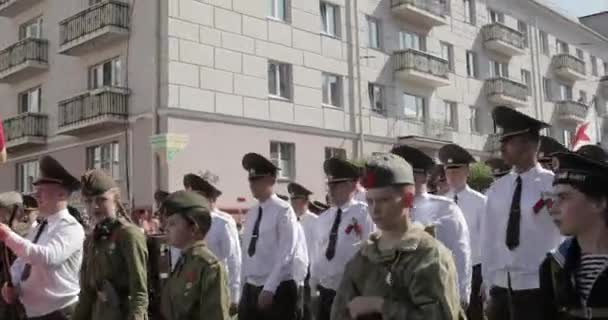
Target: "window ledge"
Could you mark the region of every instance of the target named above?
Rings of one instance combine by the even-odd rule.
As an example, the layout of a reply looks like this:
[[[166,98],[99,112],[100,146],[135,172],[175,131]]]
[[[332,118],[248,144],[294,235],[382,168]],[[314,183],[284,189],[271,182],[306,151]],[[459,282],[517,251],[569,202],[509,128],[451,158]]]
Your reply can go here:
[[[341,40],[341,37],[337,35],[332,35],[328,33],[324,32],[320,32],[320,35],[323,36],[337,40]]]
[[[326,104],[322,104],[322,107],[325,108],[340,110],[343,110],[343,108],[339,106],[337,106]]]
[[[287,25],[291,25],[291,22],[289,20],[285,20],[275,17],[271,16],[267,16],[267,20],[269,20],[275,22],[282,23]]]
[[[293,102],[292,99],[288,98],[287,98],[280,96],[269,94],[268,97],[269,100],[273,100],[285,102]]]

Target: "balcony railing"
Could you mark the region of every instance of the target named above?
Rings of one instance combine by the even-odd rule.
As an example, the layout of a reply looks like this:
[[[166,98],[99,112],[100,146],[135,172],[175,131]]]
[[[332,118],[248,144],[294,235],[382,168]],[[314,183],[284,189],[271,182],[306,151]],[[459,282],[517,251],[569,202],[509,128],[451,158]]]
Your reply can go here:
[[[572,120],[583,121],[586,117],[589,108],[586,104],[579,102],[571,100],[564,100],[562,101],[557,101],[555,104],[557,115],[561,118],[565,120]]]
[[[48,63],[48,41],[43,39],[31,38],[26,38],[0,51],[0,73],[24,63],[28,61],[33,61],[43,63]]]
[[[118,92],[110,89],[96,93],[92,91],[60,102],[58,106],[58,128],[74,125],[85,124],[89,121],[94,121],[101,118],[108,117],[115,119],[127,119],[128,115],[128,94],[122,92]]]
[[[511,80],[511,79],[499,77],[500,78],[493,78],[485,80],[485,89],[487,95],[493,95],[498,94],[503,95],[523,101],[527,101],[527,97],[529,96],[529,90],[527,85]]]
[[[568,69],[573,70],[582,75],[586,75],[585,66],[585,62],[577,57],[573,56],[569,54],[564,53],[560,54],[554,56],[552,60],[553,67],[557,69],[565,68]]]
[[[439,0],[391,0],[391,7],[397,7],[403,5],[411,5],[417,8],[425,11],[434,15],[443,17],[448,15],[449,13],[447,2]]]
[[[70,42],[86,36],[107,27],[116,27],[126,29],[129,27],[129,8],[128,4],[120,1],[110,0],[95,5],[61,22],[60,23],[60,44],[64,45]]]
[[[435,76],[447,79],[450,71],[448,61],[439,57],[437,57],[427,53],[412,49],[408,49],[395,52],[396,71],[409,69],[429,74]]]
[[[517,48],[522,49],[524,48],[524,35],[519,31],[508,27],[503,24],[497,22],[483,26],[481,30],[484,42],[493,41],[501,41],[509,44]]]
[[[36,137],[43,138],[47,137],[47,127],[48,119],[47,115],[38,113],[23,113],[14,117],[6,119],[3,122],[7,142],[9,142],[23,138],[32,137]]]

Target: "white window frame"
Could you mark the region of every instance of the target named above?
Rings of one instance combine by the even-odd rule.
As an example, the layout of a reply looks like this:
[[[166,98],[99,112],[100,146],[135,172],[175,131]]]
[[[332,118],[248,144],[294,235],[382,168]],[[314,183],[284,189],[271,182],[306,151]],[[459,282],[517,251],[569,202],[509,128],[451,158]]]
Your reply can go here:
[[[340,25],[340,8],[338,5],[328,2],[321,1],[320,5],[322,33],[326,35],[338,38],[341,34]]]
[[[89,90],[97,89],[107,87],[124,87],[123,64],[121,57],[116,57],[92,66],[89,69]],[[106,75],[108,71],[111,74]],[[106,69],[107,66],[110,69]]]
[[[457,102],[444,100],[444,117],[443,122],[446,127],[446,128],[453,129],[457,129],[458,111],[458,106]]]
[[[569,149],[572,147],[572,139],[575,133],[573,130],[564,128],[563,130],[562,128],[562,138],[564,146]]]
[[[290,0],[269,0],[269,17],[281,21],[288,22],[290,18]],[[281,3],[282,5],[282,12],[281,9]]]
[[[569,54],[569,44],[561,40],[556,38],[556,52],[559,54]]]
[[[441,57],[447,61],[448,61],[448,67],[451,72],[454,72],[454,67],[455,69],[454,62],[454,46],[448,42],[440,41],[441,55]]]
[[[381,20],[371,16],[367,16],[368,28],[368,44],[370,48],[377,49],[382,49],[381,32]]]
[[[604,75],[608,75],[608,62],[603,62],[604,71]]]
[[[463,0],[464,14],[464,21],[469,24],[474,25],[476,25],[476,11],[475,0]]]
[[[476,52],[475,51],[467,50],[466,55],[466,60],[467,74],[468,76],[473,78],[477,78],[479,74],[478,71],[478,57]]]
[[[19,41],[27,38],[43,38],[43,18],[44,17],[40,16],[26,22],[20,25],[19,30]]]
[[[550,50],[548,34],[545,31],[539,30],[539,38],[541,49],[541,53],[545,55],[550,55]]]
[[[270,141],[270,160],[276,167],[280,169],[277,173],[277,178],[283,180],[295,180],[295,144],[286,142],[276,141]]]
[[[571,85],[560,83],[559,86],[560,100],[565,101],[570,101],[574,99],[573,92],[573,88]]]
[[[599,75],[598,68],[598,60],[596,56],[591,55],[590,57],[591,65],[591,71],[593,76],[597,76]]]
[[[424,52],[426,52],[426,36],[413,32],[403,30],[398,33],[399,41],[399,48],[402,50],[408,49],[412,49]]]
[[[497,60],[489,60],[489,66],[490,76],[492,77],[496,77],[509,78],[509,67],[508,63],[496,61]]]
[[[325,160],[335,157],[346,160],[347,159],[347,155],[346,150],[342,148],[332,147],[325,147]]]
[[[528,48],[529,44],[529,28],[528,24],[524,21],[520,20],[518,20],[518,31],[520,31],[522,33],[523,37],[523,42],[524,48]]]
[[[384,115],[386,114],[385,99],[385,90],[384,86],[374,83],[370,82],[368,85],[368,92],[370,103],[370,107],[373,112]]]
[[[41,111],[42,92],[40,86],[32,88],[18,94],[18,99],[19,113],[40,113]],[[25,106],[23,98],[27,98],[27,103]]]
[[[424,97],[408,93],[403,91],[402,96],[403,114],[406,119],[420,122],[424,122],[426,117],[427,101],[426,97]],[[410,115],[405,111],[408,109],[408,105],[406,102],[406,96],[409,98],[413,98],[415,103],[415,115]]]
[[[488,9],[488,18],[491,23],[499,23],[504,24],[505,20],[504,12],[503,14],[502,12],[489,8]]]
[[[338,75],[327,73],[322,73],[322,91],[323,105],[332,107],[339,108],[343,107],[343,86],[342,77]],[[335,85],[332,89],[332,84],[334,81],[330,81],[335,79]],[[333,98],[337,99],[335,102]]]
[[[543,77],[543,95],[545,96],[545,100],[547,100],[549,101],[553,99],[553,87],[552,89],[553,84],[551,79],[546,77]]]
[[[290,100],[292,99],[293,86],[292,83],[293,76],[292,75],[292,65],[276,61],[268,61],[268,88],[269,96],[272,97]]]
[[[521,79],[522,83],[527,85],[529,96],[532,92],[531,73],[530,71],[525,69],[521,69]]]
[[[583,50],[579,48],[576,48],[576,57],[583,61],[585,61],[585,55]]]
[[[20,192],[24,194],[28,194],[34,192],[34,188],[33,183],[39,176],[39,163],[37,159],[36,160],[32,160],[21,162],[16,164],[17,170],[17,185]]]
[[[480,109],[474,106],[469,106],[471,116],[470,117],[470,129],[471,133],[476,133],[478,134],[482,132],[482,130],[480,122]]]
[[[116,141],[106,143],[87,147],[86,150],[86,163],[85,163],[87,170],[97,169],[106,171],[114,180],[121,180],[121,156],[120,143]]]
[[[588,102],[588,96],[587,92],[583,90],[579,90],[579,97],[578,102],[585,104],[589,103]]]

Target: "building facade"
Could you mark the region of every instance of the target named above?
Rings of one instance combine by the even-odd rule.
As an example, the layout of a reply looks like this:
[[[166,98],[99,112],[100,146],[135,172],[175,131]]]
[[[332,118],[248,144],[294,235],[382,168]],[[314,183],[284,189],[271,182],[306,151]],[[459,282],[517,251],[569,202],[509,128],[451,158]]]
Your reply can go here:
[[[37,159],[46,153],[56,157],[76,173],[92,168],[106,168],[120,181],[125,199],[133,206],[150,206],[155,189],[178,190],[184,173],[209,171],[218,176],[224,192],[219,204],[230,209],[252,201],[241,159],[246,152],[257,152],[268,156],[280,166],[279,192],[284,192],[287,182],[294,180],[312,188],[320,200],[325,196],[322,160],[335,155],[356,158],[389,149],[397,143],[416,145],[432,154],[445,143],[458,143],[482,159],[494,150],[489,136],[495,132],[490,115],[493,105],[506,104],[554,125],[547,133],[568,144],[577,126],[591,114],[601,138],[606,103],[604,74],[608,74],[608,39],[586,25],[565,16],[547,6],[531,0],[366,0],[183,0],[127,1],[63,0],[61,6],[47,0],[0,0],[0,112],[9,140],[9,163],[0,168],[0,189],[29,191],[36,175]],[[150,143],[151,136],[186,139],[186,144],[170,153]]]

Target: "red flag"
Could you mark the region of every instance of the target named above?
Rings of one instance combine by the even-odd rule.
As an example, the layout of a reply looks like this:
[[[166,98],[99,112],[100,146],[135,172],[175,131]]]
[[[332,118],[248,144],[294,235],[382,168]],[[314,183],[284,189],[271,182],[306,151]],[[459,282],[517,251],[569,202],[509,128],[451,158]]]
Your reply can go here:
[[[588,128],[590,124],[589,122],[585,122],[578,127],[573,138],[572,139],[572,150],[575,151],[580,147],[584,145],[591,144],[592,142],[590,137],[589,136]]]

